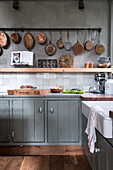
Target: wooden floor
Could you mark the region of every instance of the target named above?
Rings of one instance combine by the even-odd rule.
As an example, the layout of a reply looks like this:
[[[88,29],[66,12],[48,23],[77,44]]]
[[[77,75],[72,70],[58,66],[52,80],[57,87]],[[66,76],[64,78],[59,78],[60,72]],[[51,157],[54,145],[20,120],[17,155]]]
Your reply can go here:
[[[48,156],[0,156],[0,170],[91,170],[89,164],[85,155],[79,155],[81,156],[75,155],[77,156],[72,155],[60,156],[50,156],[46,155]]]

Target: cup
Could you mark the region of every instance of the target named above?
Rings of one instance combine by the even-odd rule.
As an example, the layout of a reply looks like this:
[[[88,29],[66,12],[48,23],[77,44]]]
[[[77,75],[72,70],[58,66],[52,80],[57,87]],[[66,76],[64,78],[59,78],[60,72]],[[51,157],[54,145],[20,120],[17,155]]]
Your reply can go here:
[[[94,67],[94,63],[89,63],[89,67],[92,68]]]
[[[89,68],[89,63],[85,63],[85,68]]]

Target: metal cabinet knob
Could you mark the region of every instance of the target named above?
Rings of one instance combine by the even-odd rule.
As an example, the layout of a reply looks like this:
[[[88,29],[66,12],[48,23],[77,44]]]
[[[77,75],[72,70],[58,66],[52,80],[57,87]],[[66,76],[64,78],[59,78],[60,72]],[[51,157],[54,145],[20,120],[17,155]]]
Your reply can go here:
[[[41,108],[40,106],[39,111],[41,114],[43,110],[42,111],[42,107]]]
[[[50,112],[53,113],[54,113],[54,109],[52,108],[50,108]]]
[[[100,151],[100,149],[99,148],[95,148],[95,153],[101,152]]]

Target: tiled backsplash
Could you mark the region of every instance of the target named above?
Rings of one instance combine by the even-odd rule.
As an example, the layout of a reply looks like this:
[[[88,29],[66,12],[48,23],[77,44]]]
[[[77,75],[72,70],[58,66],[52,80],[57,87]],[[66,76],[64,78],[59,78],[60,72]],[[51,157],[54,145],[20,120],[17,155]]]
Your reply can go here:
[[[64,89],[71,88],[80,88],[85,91],[88,91],[86,90],[90,88],[89,87],[95,84],[94,75],[94,73],[58,73],[1,73],[0,76],[0,91],[5,91],[8,89],[17,89],[22,85],[31,85],[35,86],[40,89],[48,89],[52,88],[56,86],[60,86],[60,85],[64,86]]]

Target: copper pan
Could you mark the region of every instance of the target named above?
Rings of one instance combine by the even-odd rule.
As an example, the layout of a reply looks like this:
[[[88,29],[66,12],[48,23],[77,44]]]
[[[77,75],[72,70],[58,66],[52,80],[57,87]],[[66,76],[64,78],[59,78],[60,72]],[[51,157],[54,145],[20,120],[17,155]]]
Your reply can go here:
[[[55,45],[52,44],[52,36],[51,32],[49,32],[50,36],[50,39],[49,44],[46,45],[45,50],[46,54],[50,56],[52,56],[56,53],[56,49]]]
[[[9,34],[4,33],[6,32],[1,32],[0,35],[0,46],[4,48],[5,49],[7,49],[8,48],[10,43],[10,39],[8,35]]]
[[[40,33],[38,33],[37,36],[37,40],[39,44],[44,44],[45,43],[47,39],[46,35],[42,32]]]
[[[19,44],[21,40],[21,36],[17,33],[16,32],[11,34],[11,39],[14,43]]]

